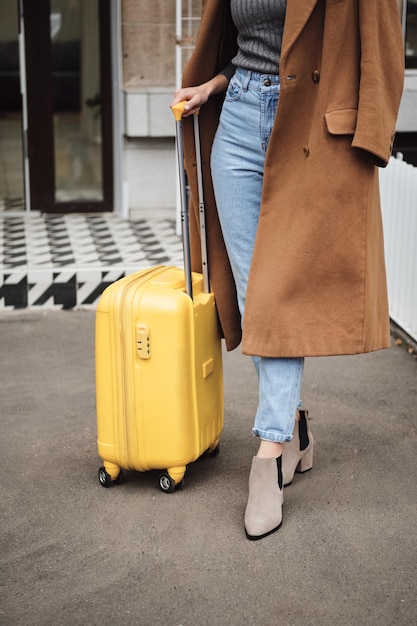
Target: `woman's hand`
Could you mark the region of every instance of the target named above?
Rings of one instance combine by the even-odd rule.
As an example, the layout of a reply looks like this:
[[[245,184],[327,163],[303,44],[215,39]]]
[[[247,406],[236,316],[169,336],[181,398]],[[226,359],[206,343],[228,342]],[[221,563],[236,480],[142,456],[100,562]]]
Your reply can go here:
[[[170,106],[182,101],[187,101],[185,107],[183,116],[187,117],[197,112],[200,108],[208,99],[210,94],[208,93],[207,84],[204,84],[199,86],[179,89],[175,91],[174,98]]]
[[[198,86],[192,87],[182,88],[175,91],[174,98],[170,106],[182,101],[187,101],[183,116],[187,117],[199,111],[200,107],[206,103],[210,96],[219,93],[224,92],[227,88],[229,80],[224,75],[220,74],[209,81]]]

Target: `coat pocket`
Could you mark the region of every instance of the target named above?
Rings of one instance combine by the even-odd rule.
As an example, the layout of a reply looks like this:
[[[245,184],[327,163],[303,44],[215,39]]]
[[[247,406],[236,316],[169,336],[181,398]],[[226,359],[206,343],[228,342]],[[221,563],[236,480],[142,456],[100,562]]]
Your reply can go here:
[[[333,135],[354,135],[356,129],[357,117],[358,113],[357,109],[339,109],[341,110],[330,111],[325,114],[325,119],[328,132]]]

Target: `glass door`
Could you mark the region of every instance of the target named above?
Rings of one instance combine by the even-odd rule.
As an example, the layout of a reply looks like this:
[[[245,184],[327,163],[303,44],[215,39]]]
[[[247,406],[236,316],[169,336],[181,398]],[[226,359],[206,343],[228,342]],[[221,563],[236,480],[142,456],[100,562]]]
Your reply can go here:
[[[21,90],[21,79],[19,55],[19,27],[18,4],[16,0],[1,0],[0,5],[0,212],[21,210],[25,209],[25,199],[23,140],[23,104]]]
[[[67,2],[63,0],[51,0],[50,6],[52,86],[55,184],[54,193],[56,202],[84,200],[103,201],[101,148],[102,142],[100,80],[99,29],[98,0],[83,3],[79,0],[74,2]]]
[[[97,211],[112,210],[113,206],[111,82],[110,23],[110,0],[39,0],[35,3],[30,0],[24,0],[28,94],[28,149],[30,166],[32,208],[47,212]]]

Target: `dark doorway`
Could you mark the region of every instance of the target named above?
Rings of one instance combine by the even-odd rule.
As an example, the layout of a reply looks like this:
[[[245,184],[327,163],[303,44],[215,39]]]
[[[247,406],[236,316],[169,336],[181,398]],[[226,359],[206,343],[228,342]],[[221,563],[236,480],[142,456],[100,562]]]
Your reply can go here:
[[[399,152],[403,153],[403,160],[417,168],[417,132],[397,132],[394,144],[393,154],[394,156]]]
[[[31,208],[42,212],[57,213],[107,211],[113,210],[113,164],[112,131],[110,0],[23,0],[26,59],[28,130],[27,136],[30,179]]]

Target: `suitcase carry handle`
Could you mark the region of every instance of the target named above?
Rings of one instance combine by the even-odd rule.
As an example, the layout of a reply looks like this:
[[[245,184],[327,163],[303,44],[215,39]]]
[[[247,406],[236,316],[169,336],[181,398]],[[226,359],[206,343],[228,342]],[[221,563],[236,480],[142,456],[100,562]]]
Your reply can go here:
[[[184,164],[184,151],[182,129],[182,116],[184,112],[187,101],[183,101],[176,104],[171,107],[176,121],[176,143],[179,174],[180,190],[182,235],[186,289],[188,295],[193,299],[192,286],[191,258],[190,247],[189,216],[189,209],[187,195],[187,191],[186,176]],[[201,150],[198,112],[193,114],[195,150],[196,157],[200,231],[203,286],[204,293],[210,293],[208,262],[204,197],[203,190]]]

